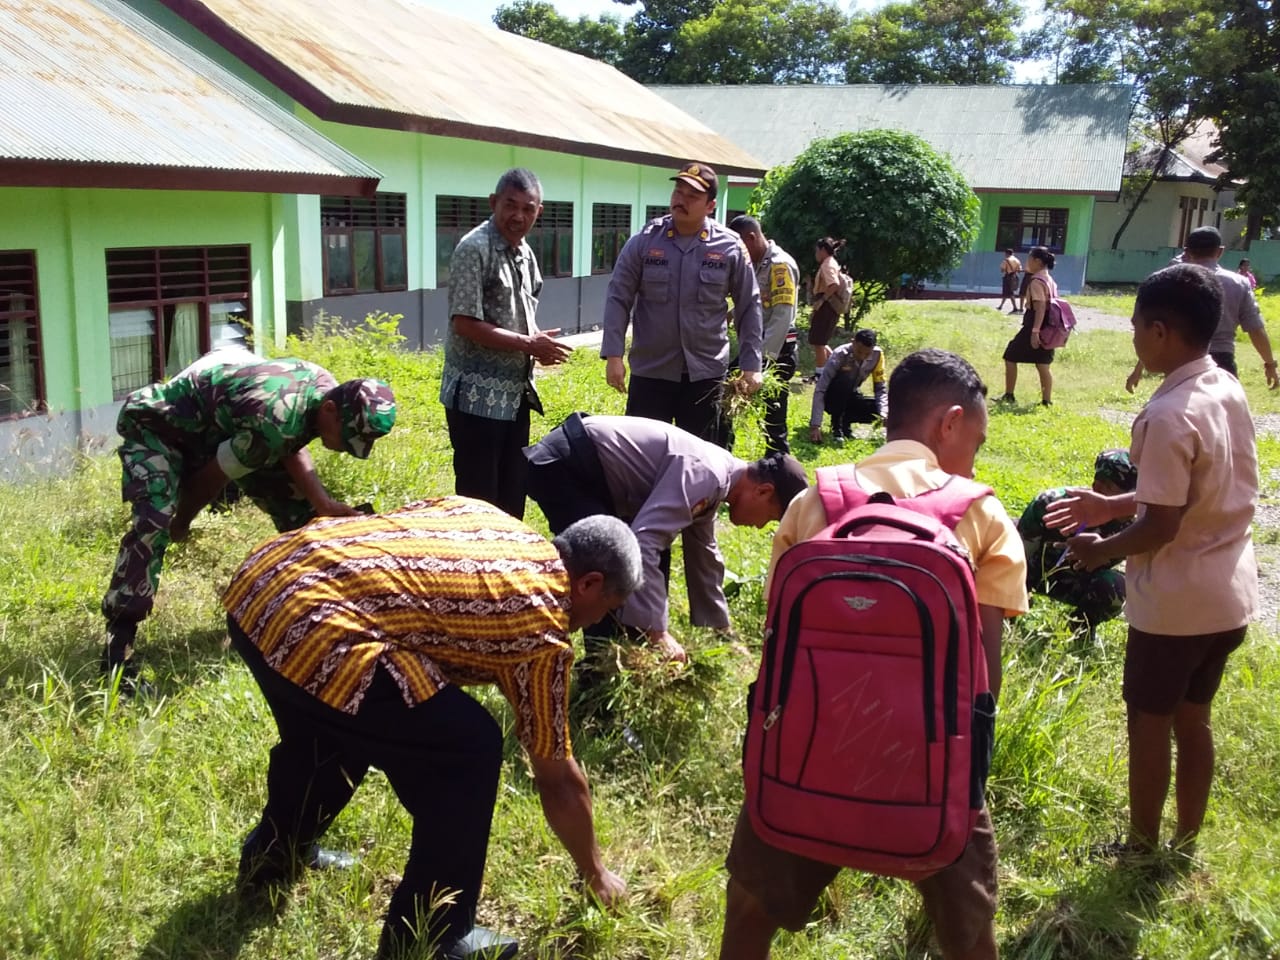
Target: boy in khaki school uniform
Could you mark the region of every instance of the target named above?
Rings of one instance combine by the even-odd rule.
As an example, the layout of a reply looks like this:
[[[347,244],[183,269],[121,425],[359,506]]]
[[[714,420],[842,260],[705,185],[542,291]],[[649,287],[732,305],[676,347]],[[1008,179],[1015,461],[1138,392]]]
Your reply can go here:
[[[1159,844],[1161,815],[1171,779],[1171,738],[1177,749],[1175,849],[1189,850],[1202,826],[1215,763],[1210,710],[1230,653],[1240,645],[1257,606],[1257,571],[1250,530],[1259,491],[1254,426],[1240,382],[1212,361],[1207,351],[1221,312],[1222,292],[1212,272],[1200,266],[1180,263],[1153,274],[1139,287],[1133,319],[1135,353],[1144,367],[1166,376],[1132,426],[1131,456],[1139,472],[1136,492],[1107,497],[1080,489],[1045,515],[1050,526],[1088,525],[1137,514],[1135,522],[1110,538],[1084,532],[1068,539],[1070,554],[1081,568],[1092,569],[1120,556],[1126,558],[1128,639],[1123,684],[1128,720],[1130,830],[1118,853],[1151,853]]]
[[[973,476],[975,456],[985,440],[987,426],[986,387],[966,360],[945,351],[929,348],[904,357],[890,377],[886,443],[855,466],[861,483],[868,489],[882,490],[896,497],[909,497],[942,486],[952,475]],[[771,846],[755,834],[744,808],[740,815],[727,860],[729,879],[720,960],[766,960],[774,934],[779,929],[802,930],[821,894],[841,868]],[[998,856],[991,820],[984,808],[959,861],[916,884],[945,960],[995,960],[998,953],[993,920],[996,908]],[[974,502],[955,527],[956,538],[972,557],[991,692],[998,697],[1001,681],[1001,632],[1004,618],[1027,611],[1026,568],[1022,542],[1011,519],[993,494]],[[792,499],[774,538],[769,578],[779,557],[794,543],[813,537],[829,524],[816,486]]]

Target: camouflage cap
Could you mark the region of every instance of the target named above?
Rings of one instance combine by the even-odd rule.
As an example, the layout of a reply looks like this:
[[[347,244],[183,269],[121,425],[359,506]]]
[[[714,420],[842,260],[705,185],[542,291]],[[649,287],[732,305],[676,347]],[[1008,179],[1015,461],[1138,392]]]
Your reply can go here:
[[[368,458],[375,440],[387,434],[396,422],[396,407],[394,395],[390,386],[384,381],[371,378],[348,380],[334,389],[329,396],[337,406],[342,427],[342,441],[346,452],[360,459]]]
[[[1127,449],[1117,448],[1102,451],[1095,460],[1095,480],[1110,482],[1124,492],[1130,492],[1136,489],[1137,479],[1137,468],[1132,462]]]

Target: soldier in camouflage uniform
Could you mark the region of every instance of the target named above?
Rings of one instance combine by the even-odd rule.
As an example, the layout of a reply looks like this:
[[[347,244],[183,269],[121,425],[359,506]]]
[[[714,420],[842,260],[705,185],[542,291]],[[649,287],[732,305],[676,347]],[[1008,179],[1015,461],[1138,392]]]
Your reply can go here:
[[[1028,588],[1074,607],[1073,622],[1092,636],[1097,625],[1121,614],[1125,598],[1124,573],[1111,566],[1089,571],[1078,570],[1062,560],[1066,547],[1066,536],[1078,531],[1061,531],[1045,526],[1044,515],[1053,503],[1069,495],[1067,487],[1043,491],[1025,509],[1018,522],[1018,529],[1024,543],[1028,572]],[[1137,473],[1125,449],[1104,450],[1095,460],[1095,474],[1092,490],[1110,496],[1136,489]],[[1110,522],[1095,531],[1105,537],[1113,535],[1129,524],[1130,520]]]
[[[271,517],[279,531],[297,528],[316,516],[350,516],[358,511],[332,498],[319,481],[306,446],[318,436],[327,448],[367,458],[374,440],[391,430],[397,409],[389,385],[374,379],[351,380],[340,385],[322,367],[294,358],[264,360],[239,350],[233,354],[211,354],[164,382],[140,389],[127,396],[118,417],[123,500],[132,504],[132,524],[124,537],[101,609],[108,623],[104,671],[123,668],[128,676],[137,672],[131,661],[137,626],[151,610],[167,545],[186,538],[192,518],[232,481]]]

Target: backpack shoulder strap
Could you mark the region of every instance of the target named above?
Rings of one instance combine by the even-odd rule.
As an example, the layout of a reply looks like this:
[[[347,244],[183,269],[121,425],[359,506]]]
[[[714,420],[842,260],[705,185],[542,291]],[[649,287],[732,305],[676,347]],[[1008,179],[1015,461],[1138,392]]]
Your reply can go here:
[[[963,477],[953,475],[942,486],[915,496],[899,503],[933,517],[953,530],[971,506],[982,497],[993,494],[992,488]]]
[[[864,505],[871,495],[861,487],[857,477],[855,467],[851,464],[840,464],[834,466],[818,468],[815,472],[817,488],[825,510],[828,524],[834,523],[851,510]]]

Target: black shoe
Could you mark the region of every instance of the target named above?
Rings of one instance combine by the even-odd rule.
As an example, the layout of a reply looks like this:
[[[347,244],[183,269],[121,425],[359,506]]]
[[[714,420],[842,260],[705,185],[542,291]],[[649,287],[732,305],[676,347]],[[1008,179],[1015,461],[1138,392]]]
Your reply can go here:
[[[514,938],[500,934],[481,926],[474,926],[467,935],[455,941],[441,951],[440,956],[446,960],[515,960],[519,951],[519,942]]]
[[[996,404],[1012,404],[1017,402],[1013,393],[1006,392],[996,400]]]
[[[1039,404],[1043,407],[1050,407],[1053,405],[1051,400],[1042,400]]]
[[[101,673],[109,686],[117,683],[120,694],[124,696],[144,696],[153,695],[155,691],[153,685],[139,677],[138,661],[135,656],[136,623],[121,622],[108,625],[106,641],[101,661]]]

